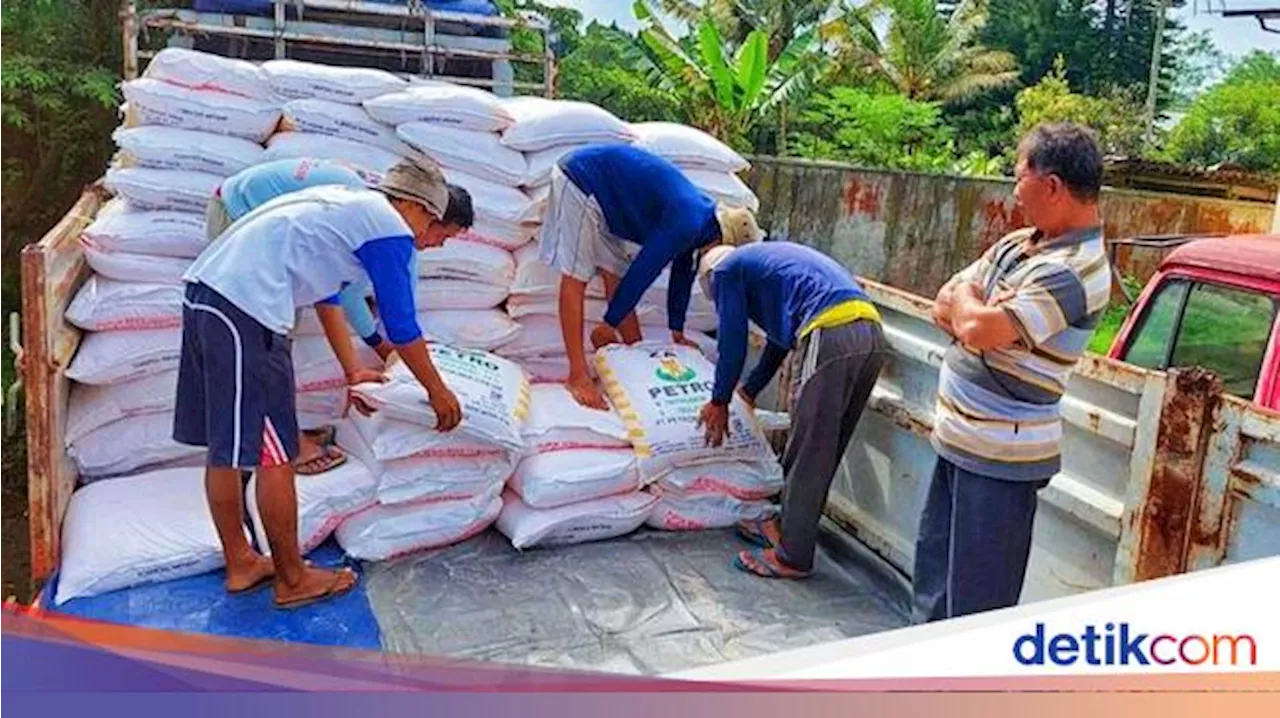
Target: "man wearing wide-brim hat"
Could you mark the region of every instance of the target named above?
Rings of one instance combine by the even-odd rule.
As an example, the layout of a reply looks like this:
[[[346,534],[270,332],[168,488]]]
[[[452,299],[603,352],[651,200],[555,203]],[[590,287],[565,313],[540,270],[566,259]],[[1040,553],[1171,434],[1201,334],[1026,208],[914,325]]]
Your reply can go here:
[[[596,348],[621,340],[631,344],[641,339],[640,325],[633,312],[644,294],[669,264],[671,272],[667,298],[668,321],[674,342],[692,345],[683,332],[700,251],[717,244],[740,245],[760,240],[763,235],[750,210],[718,204],[694,185],[673,163],[649,151],[626,145],[591,145],[568,153],[553,170],[550,197],[539,241],[539,260],[561,272],[559,314],[570,370],[567,387],[579,404],[600,409],[607,407],[602,394],[588,373],[583,336],[586,287],[598,272],[603,279],[609,303],[603,319],[589,335]]]
[[[349,591],[358,580],[351,570],[334,571],[307,566],[298,546],[294,461],[298,454],[298,424],[290,338],[298,306],[333,304],[345,284],[370,281],[389,342],[428,393],[440,430],[449,431],[461,421],[460,404],[434,367],[416,317],[413,263],[415,251],[439,244],[470,221],[469,199],[460,202],[465,212],[449,215],[450,193],[438,169],[404,161],[389,171],[376,190],[338,185],[314,186],[271,199],[236,220],[196,259],[184,277],[183,337],[175,413],[174,440],[207,448],[206,493],[227,564],[226,589],[237,594],[274,582],[275,606],[290,609]],[[244,532],[241,471],[256,471],[256,498],[272,555],[269,560],[251,547]]]

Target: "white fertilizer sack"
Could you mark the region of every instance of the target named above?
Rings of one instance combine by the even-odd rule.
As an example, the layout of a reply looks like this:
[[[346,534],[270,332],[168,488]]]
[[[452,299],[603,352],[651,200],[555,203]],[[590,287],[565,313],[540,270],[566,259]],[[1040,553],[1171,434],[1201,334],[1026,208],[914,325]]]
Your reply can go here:
[[[374,506],[343,521],[336,530],[337,540],[348,555],[361,560],[385,560],[422,550],[450,545],[478,534],[492,524],[502,510],[502,499],[496,491],[465,500]]]
[[[379,123],[367,114],[362,107],[315,99],[303,99],[288,102],[283,109],[284,115],[281,125],[281,130],[326,135],[375,146],[397,155],[405,156],[410,154],[411,148],[399,139],[393,129]]]
[[[250,62],[182,48],[170,47],[162,50],[153,57],[142,77],[190,89],[216,93],[235,95],[267,101],[275,100],[266,76],[260,66]]]
[[[530,391],[526,378],[518,365],[486,352],[461,349],[433,343],[429,348],[434,365],[462,406],[462,422],[451,434],[467,436],[517,451],[523,449],[521,430],[528,414]],[[402,362],[394,362],[389,373],[390,382],[382,384],[360,384],[353,391],[389,418],[411,422],[427,428],[435,427],[436,419],[425,390]],[[436,433],[442,439],[450,435]]]
[[[182,329],[175,328],[88,333],[83,339],[66,373],[67,378],[85,384],[104,385],[127,381],[178,369],[181,351]]]
[[[305,132],[283,132],[272,136],[262,157],[262,163],[284,159],[314,158],[344,162],[360,169],[380,175],[385,174],[401,160],[401,156],[391,151],[374,145],[324,134]]]
[[[638,138],[636,144],[684,168],[734,173],[749,169],[749,162],[733,149],[709,134],[693,127],[669,122],[631,123],[630,128]]]
[[[660,499],[646,522],[649,527],[665,530],[700,530],[732,527],[741,521],[756,520],[773,515],[776,511],[775,505],[770,502],[761,500],[743,500],[725,494],[707,493],[680,495],[668,492],[660,492]]]
[[[635,134],[625,123],[604,109],[585,102],[549,99],[527,96],[507,100],[504,104],[515,120],[514,124],[505,130],[502,136],[502,144],[522,152],[533,152],[561,145],[575,145],[605,143],[629,143],[635,139]]]
[[[376,493],[379,503],[388,504],[430,500],[454,500],[472,497],[504,484],[515,468],[521,452],[463,435],[439,435],[418,425],[381,416],[365,417],[353,412],[351,421],[358,428],[357,436],[341,444],[371,467],[376,476]]]
[[[260,143],[273,133],[281,118],[281,110],[277,104],[220,92],[188,89],[150,78],[141,78],[123,83],[122,90],[127,103],[124,123],[126,127],[157,125],[240,137]]]
[[[68,403],[64,440],[69,445],[78,441],[90,433],[113,422],[151,414],[171,414],[176,402],[177,370],[148,376],[131,381],[108,385],[73,384]]]
[[[66,320],[79,328],[90,331],[174,328],[182,325],[183,286],[175,284],[155,284],[122,282],[93,274],[77,292],[65,314]]]
[[[80,437],[68,447],[68,455],[74,459],[82,476],[89,477],[115,476],[132,472],[140,468],[203,455],[205,448],[180,444],[173,440],[173,415],[166,413],[153,413],[123,419],[109,423]]]
[[[260,66],[275,93],[286,100],[315,99],[355,105],[383,94],[395,92],[408,87],[408,82],[386,71],[370,68],[343,67],[281,59],[267,61]]]
[[[498,530],[509,538],[516,549],[523,549],[541,546],[558,546],[610,539],[632,532],[644,523],[658,500],[656,496],[642,492],[596,499],[548,509],[536,509],[528,506],[513,492],[508,491],[503,498],[504,506],[497,522]]]
[[[506,287],[468,280],[432,278],[433,279],[419,279],[415,288],[415,301],[418,308],[425,312],[440,309],[483,310],[496,308],[507,298],[508,294]]]
[[[469,349],[491,351],[501,347],[515,338],[519,332],[519,327],[507,314],[498,309],[478,310],[458,310],[443,309],[420,312],[418,316],[419,325],[429,341]]]
[[[85,241],[82,236],[82,244],[86,261],[94,272],[106,278],[126,282],[181,285],[183,276],[192,263],[193,259],[156,256],[126,252],[119,252],[102,250]]]
[[[647,480],[654,480],[676,467],[726,461],[740,461],[755,466],[763,474],[776,472],[776,460],[749,408],[735,395],[731,403],[728,431],[721,447],[706,447],[703,432],[697,427],[700,411],[710,398],[714,383],[715,367],[694,348],[651,342],[643,342],[632,346],[613,345],[598,351],[595,356],[596,367],[608,396],[627,426],[641,464],[641,470]]]
[[[489,92],[475,88],[440,83],[427,85],[415,85],[403,91],[389,93],[365,101],[364,106],[371,116],[385,124],[393,126],[419,122],[476,131],[499,132],[512,124],[513,119],[499,98]]]
[[[111,137],[121,150],[121,159],[125,165],[156,169],[197,171],[227,177],[262,161],[263,149],[259,144],[242,138],[163,126],[144,126],[133,128],[118,128]]]
[[[129,204],[140,209],[167,210],[194,213],[203,213],[222,180],[219,176],[207,173],[182,170],[139,168],[112,168],[107,171],[104,180],[106,187],[115,194],[128,200]]]
[[[73,598],[91,596],[136,585],[161,582],[217,570],[224,565],[222,551],[205,496],[203,467],[165,470],[86,485],[73,494],[62,525],[62,552],[55,603],[59,605]]]
[[[419,277],[469,280],[486,283],[508,289],[514,279],[515,262],[510,252],[493,246],[456,238],[451,238],[443,246],[421,250],[417,256],[417,273]]]
[[[631,443],[627,431],[621,419],[612,409],[598,410],[580,405],[562,384],[540,384],[532,387],[529,417],[522,430],[529,453],[540,453],[557,450],[584,448],[631,448]]]
[[[523,154],[502,144],[498,135],[492,132],[480,132],[423,122],[413,122],[398,126],[396,132],[400,139],[445,167],[466,172],[477,177],[503,185],[514,187],[522,184],[529,166]]]
[[[573,448],[547,451],[528,456],[520,462],[510,482],[511,489],[519,495],[528,507],[547,509],[619,494],[629,494],[641,488],[634,452],[629,447],[612,449]]]
[[[677,495],[712,494],[724,495],[744,501],[756,501],[776,496],[783,488],[783,476],[780,465],[775,472],[761,473],[755,465],[735,462],[718,462],[709,464],[675,468],[664,476],[657,484],[666,493]]]
[[[147,255],[193,259],[201,253],[207,244],[204,214],[182,211],[151,211],[134,206],[118,197],[107,203],[81,235],[82,242],[99,250]]]

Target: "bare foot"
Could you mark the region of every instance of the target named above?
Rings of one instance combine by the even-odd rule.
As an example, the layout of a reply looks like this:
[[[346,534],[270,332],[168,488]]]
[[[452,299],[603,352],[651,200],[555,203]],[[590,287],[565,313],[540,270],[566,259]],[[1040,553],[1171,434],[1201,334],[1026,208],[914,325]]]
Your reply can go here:
[[[357,575],[349,567],[335,571],[308,567],[297,585],[288,586],[277,580],[274,588],[275,604],[278,608],[295,608],[337,596],[353,588],[357,582]]]
[[[263,584],[274,577],[274,565],[270,559],[255,553],[253,560],[236,566],[228,566],[225,584],[226,590],[230,593],[241,593],[257,587]]]

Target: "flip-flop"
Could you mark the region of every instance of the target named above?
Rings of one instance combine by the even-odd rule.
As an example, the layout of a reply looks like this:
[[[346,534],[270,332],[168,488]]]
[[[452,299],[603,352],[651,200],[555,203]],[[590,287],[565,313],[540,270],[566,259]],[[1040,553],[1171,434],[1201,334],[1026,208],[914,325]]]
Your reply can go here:
[[[333,445],[336,439],[336,426],[331,424],[326,424],[311,430],[302,431],[303,434],[312,439],[318,444],[324,447]]]
[[[349,456],[335,447],[323,446],[324,454],[295,464],[295,473],[304,476],[318,475],[334,469],[346,463]]]
[[[358,585],[359,577],[350,567],[344,567],[333,573],[333,578],[331,582],[322,593],[316,595],[294,599],[290,601],[282,602],[277,599],[273,599],[273,604],[277,609],[286,610],[291,610],[303,607],[345,594]],[[353,579],[347,587],[338,589],[345,576],[351,576]]]
[[[780,543],[780,522],[774,515],[766,518],[741,521],[736,525],[737,532],[740,538],[752,544],[766,549],[775,547],[776,543],[773,537],[775,535]]]
[[[812,575],[812,571],[805,571],[793,568],[783,563],[774,549],[758,549],[739,552],[734,561],[735,567],[743,571],[767,578],[805,579]]]

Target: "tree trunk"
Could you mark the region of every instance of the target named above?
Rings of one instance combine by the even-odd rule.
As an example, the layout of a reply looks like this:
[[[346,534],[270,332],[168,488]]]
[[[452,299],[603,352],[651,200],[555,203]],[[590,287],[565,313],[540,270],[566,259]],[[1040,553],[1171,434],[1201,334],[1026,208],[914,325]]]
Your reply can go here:
[[[779,132],[777,140],[777,156],[784,157],[787,155],[787,143],[788,121],[787,106],[785,102],[779,106]]]

